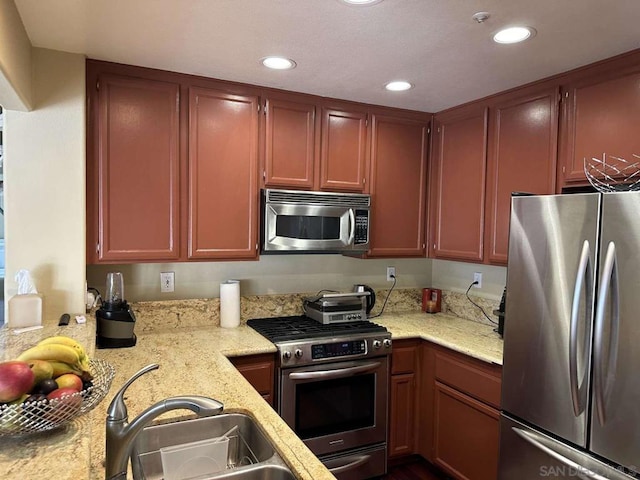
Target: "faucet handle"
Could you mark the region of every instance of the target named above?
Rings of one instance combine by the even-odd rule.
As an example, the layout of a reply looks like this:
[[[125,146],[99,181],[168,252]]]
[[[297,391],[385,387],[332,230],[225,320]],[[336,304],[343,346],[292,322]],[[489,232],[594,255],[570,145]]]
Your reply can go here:
[[[126,420],[128,416],[127,408],[124,399],[124,394],[126,390],[133,382],[146,373],[159,368],[159,364],[150,364],[141,369],[125,382],[125,383],[116,394],[112,400],[107,410],[107,421],[119,421]]]

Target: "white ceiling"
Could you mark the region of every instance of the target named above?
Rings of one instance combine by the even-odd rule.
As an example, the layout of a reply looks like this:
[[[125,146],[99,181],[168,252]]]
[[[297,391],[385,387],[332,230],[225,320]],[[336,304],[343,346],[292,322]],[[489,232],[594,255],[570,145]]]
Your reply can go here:
[[[640,0],[386,0],[370,6],[349,6],[338,0],[15,0],[33,46],[84,54],[91,58],[156,68],[364,102],[434,112],[640,47]],[[498,45],[490,39],[499,28],[517,24],[532,26],[538,31],[534,38],[519,45]],[[270,71],[258,63],[262,57],[274,54],[283,55],[296,60],[298,67],[290,71]],[[405,79],[416,85],[411,91],[394,93],[385,91],[383,85],[393,79]],[[478,10],[491,12],[491,18],[481,25],[471,19]]]

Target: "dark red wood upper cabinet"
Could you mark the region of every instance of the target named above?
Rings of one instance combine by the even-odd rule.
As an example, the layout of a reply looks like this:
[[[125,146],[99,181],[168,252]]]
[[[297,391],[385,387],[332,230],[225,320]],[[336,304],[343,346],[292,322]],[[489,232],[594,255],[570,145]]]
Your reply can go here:
[[[487,145],[487,131],[488,109],[483,106],[473,105],[435,116],[432,155],[433,167],[431,175],[432,192],[431,197],[431,221],[432,241],[430,247],[430,256],[436,258],[479,262],[483,262],[483,243],[485,200],[485,184]]]
[[[367,134],[367,113],[362,111],[322,108],[320,179],[320,189],[330,191],[334,190],[339,191],[364,192],[366,185],[365,180],[367,173],[367,150],[366,146]]]
[[[264,181],[266,187],[283,187],[312,189],[314,182],[315,128],[315,105],[270,98],[266,100],[265,137],[265,168]]]
[[[371,246],[368,256],[377,257],[425,256],[424,236],[427,170],[428,121],[408,118],[374,114],[372,118],[371,157],[372,173],[371,198]]]
[[[584,160],[590,161],[593,157],[603,159],[603,155],[621,157],[632,163],[640,160],[632,155],[640,155],[640,137],[637,132],[640,121],[640,65],[636,62],[632,64],[607,65],[606,71],[584,76],[563,86],[563,120],[561,128],[560,168],[558,191],[564,186],[575,184],[586,184],[587,180],[584,171]]]
[[[95,177],[89,183],[96,185],[95,191],[89,194],[97,197],[96,213],[92,213],[95,223],[88,225],[88,229],[97,228],[97,232],[90,234],[97,239],[95,260],[99,262],[173,260],[179,259],[179,216],[179,85],[167,82],[105,74],[98,77],[99,86],[94,128],[93,150],[87,156],[95,158],[96,165],[89,168]]]
[[[486,258],[490,264],[506,265],[509,230],[511,196],[512,192],[524,192],[536,194],[551,194],[555,192],[555,180],[557,149],[558,111],[559,92],[556,86],[537,92],[528,93],[524,96],[500,102],[490,108],[489,152],[488,156],[485,243],[487,249]]]
[[[229,94],[221,91],[206,88],[190,87],[189,92],[189,201],[188,215],[189,258],[208,259],[242,259],[255,258],[257,254],[258,193],[257,173],[258,169],[258,97]]]

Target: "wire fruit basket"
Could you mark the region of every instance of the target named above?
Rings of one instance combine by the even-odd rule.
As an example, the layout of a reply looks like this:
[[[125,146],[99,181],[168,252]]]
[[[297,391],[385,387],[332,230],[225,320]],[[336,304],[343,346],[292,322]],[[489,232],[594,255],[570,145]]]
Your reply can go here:
[[[638,160],[632,163],[623,158],[603,153],[602,159],[593,157],[590,161],[584,158],[584,169],[586,177],[593,187],[600,192],[606,193],[611,192],[636,191],[640,190],[640,156],[633,154],[631,155]]]
[[[57,428],[90,411],[98,405],[108,392],[115,374],[115,368],[105,361],[98,359],[91,359],[89,363],[90,371],[93,377],[92,381],[93,385],[79,392],[58,399],[44,400],[13,405],[0,405],[0,436],[18,436],[47,431]]]

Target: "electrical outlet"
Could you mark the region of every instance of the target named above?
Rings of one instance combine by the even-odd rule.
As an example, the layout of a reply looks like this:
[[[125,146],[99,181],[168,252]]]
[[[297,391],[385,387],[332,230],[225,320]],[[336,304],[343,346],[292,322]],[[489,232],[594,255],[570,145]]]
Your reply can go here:
[[[395,267],[391,266],[390,266],[388,267],[387,268],[386,277],[387,281],[393,281],[396,274],[396,270]]]
[[[160,276],[161,278],[161,292],[174,292],[175,284],[175,279],[174,272],[161,272]]]
[[[475,272],[473,276],[473,281],[478,283],[476,285],[476,288],[482,288],[482,273],[478,272]]]

